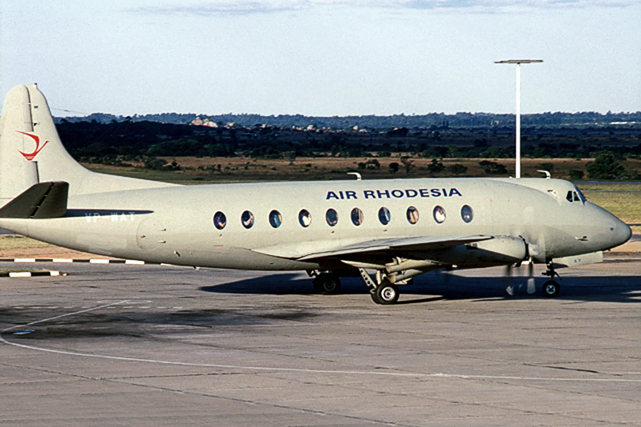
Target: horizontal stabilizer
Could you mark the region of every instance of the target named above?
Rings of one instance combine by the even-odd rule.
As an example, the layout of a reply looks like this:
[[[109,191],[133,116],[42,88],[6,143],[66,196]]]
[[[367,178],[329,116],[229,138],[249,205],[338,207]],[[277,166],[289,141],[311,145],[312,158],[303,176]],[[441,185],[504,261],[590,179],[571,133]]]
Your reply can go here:
[[[32,186],[6,204],[0,211],[0,218],[31,218],[38,219],[57,218],[65,216],[67,212],[67,206],[69,186],[68,182],[43,182]]]

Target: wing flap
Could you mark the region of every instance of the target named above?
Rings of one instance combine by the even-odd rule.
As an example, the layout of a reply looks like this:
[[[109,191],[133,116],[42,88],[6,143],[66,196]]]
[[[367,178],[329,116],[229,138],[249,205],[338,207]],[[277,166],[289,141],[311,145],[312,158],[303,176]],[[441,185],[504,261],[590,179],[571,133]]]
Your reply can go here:
[[[0,218],[29,218],[38,219],[57,218],[65,216],[67,212],[67,208],[69,184],[66,182],[43,182],[32,186],[13,199],[0,209]]]

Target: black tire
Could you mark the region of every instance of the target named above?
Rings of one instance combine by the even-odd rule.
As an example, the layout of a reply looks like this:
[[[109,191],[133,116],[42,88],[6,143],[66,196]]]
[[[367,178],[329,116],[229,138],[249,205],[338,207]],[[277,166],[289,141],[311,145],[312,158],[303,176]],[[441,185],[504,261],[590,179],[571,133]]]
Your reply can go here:
[[[390,305],[394,304],[398,301],[399,295],[399,291],[397,286],[393,284],[389,283],[383,283],[376,288],[376,297],[380,304],[385,305]]]
[[[340,293],[341,289],[341,283],[339,277],[329,273],[323,273],[316,277],[313,281],[313,285],[316,292],[322,294],[329,295],[336,294]]]
[[[376,289],[371,289],[370,292],[371,300],[372,298],[373,302],[380,305],[382,303],[379,299],[377,295]]]
[[[543,284],[542,291],[542,292],[544,296],[549,298],[553,298],[558,296],[560,292],[560,286],[557,282],[553,280],[549,280]]]

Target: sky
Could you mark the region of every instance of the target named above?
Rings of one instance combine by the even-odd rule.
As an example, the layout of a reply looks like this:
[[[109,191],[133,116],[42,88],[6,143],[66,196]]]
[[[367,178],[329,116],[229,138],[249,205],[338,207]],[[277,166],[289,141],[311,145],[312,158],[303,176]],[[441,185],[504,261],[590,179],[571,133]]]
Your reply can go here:
[[[493,62],[510,59],[542,59],[544,63],[522,65],[522,112],[635,112],[641,110],[641,0],[219,0],[111,0],[103,3],[78,0],[1,0],[0,5],[0,92],[3,97],[14,85],[38,83],[56,116],[83,115],[99,112],[126,115],[169,112],[207,114],[298,114],[322,116],[414,114],[470,112],[509,113],[515,112],[515,66]]]

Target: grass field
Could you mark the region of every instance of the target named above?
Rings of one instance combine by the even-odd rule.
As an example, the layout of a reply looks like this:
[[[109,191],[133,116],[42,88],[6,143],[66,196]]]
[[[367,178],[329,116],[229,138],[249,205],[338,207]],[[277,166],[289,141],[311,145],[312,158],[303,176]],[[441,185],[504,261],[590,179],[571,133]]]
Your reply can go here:
[[[0,237],[0,251],[14,249],[37,248],[48,247],[52,245],[42,242],[30,238],[19,236],[15,236],[9,235]]]
[[[90,169],[104,173],[118,174],[132,177],[188,184],[223,182],[316,180],[330,180],[351,179],[346,174],[351,171],[359,171],[365,179],[375,179],[421,177],[429,177],[428,167],[432,159],[421,157],[412,157],[408,159],[411,164],[409,174],[405,168],[399,155],[393,157],[366,157],[358,158],[328,157],[298,158],[294,160],[280,159],[269,160],[240,157],[226,158],[207,158],[187,157],[165,158],[170,163],[175,160],[182,170],[177,171],[156,171],[146,170],[139,167],[116,167],[97,164],[84,164]],[[585,165],[593,159],[536,159],[524,158],[522,162],[522,177],[540,177],[545,176],[537,170],[547,169],[554,178],[568,179],[571,170],[585,170]],[[447,158],[441,160],[445,168],[458,163],[468,169],[462,176],[476,177],[499,176],[487,174],[478,162],[485,160],[498,163],[506,167],[509,176],[514,174],[514,159],[451,159]],[[632,173],[641,173],[641,160],[630,159],[623,162],[624,167]],[[378,168],[359,168],[359,164],[363,165],[375,159],[379,164]],[[397,173],[390,172],[390,163],[397,163],[400,167]],[[454,176],[446,170],[439,176]]]
[[[579,187],[585,195],[588,200],[600,206],[609,211],[627,223],[641,224],[641,184],[589,184],[579,184]]]

